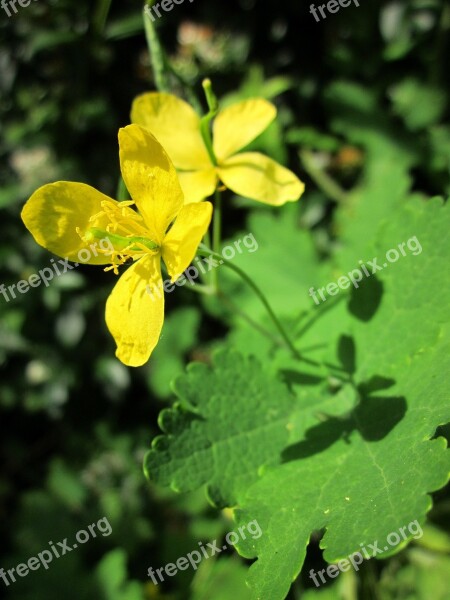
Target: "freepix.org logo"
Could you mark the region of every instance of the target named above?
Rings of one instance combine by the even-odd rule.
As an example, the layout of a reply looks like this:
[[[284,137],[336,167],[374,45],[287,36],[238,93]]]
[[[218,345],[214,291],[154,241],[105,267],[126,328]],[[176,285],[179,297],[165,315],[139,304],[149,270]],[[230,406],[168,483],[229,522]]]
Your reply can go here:
[[[327,19],[327,14],[334,14],[338,12],[341,8],[345,8],[349,6],[353,3],[355,6],[359,7],[360,5],[358,0],[329,0],[328,2],[320,5],[316,7],[313,3],[310,6],[310,12],[318,23],[321,19]],[[318,16],[318,12],[320,13],[321,17]]]
[[[178,5],[183,4],[185,0],[164,0],[160,3],[156,3],[152,6],[146,5],[144,11],[150,18],[154,23],[155,19],[155,14],[157,19],[163,17],[160,11],[160,7],[164,12],[169,12],[174,9],[174,5]],[[194,0],[189,0],[190,4]]]
[[[1,0],[0,4],[2,9],[4,10],[8,17],[10,17],[19,12],[16,6],[17,3],[21,8],[27,8],[31,4],[32,0]],[[34,0],[32,1],[38,1]]]
[[[21,280],[8,286],[2,283],[0,285],[0,293],[7,303],[12,299],[16,299],[16,293],[25,294],[32,288],[38,287],[43,283],[47,288],[54,278],[63,275],[69,271],[77,268],[81,264],[88,263],[93,255],[95,257],[99,256],[98,249],[100,250],[102,255],[108,256],[112,254],[114,250],[112,243],[108,237],[103,239],[90,245],[89,248],[81,248],[77,256],[79,262],[70,265],[67,257],[61,260],[50,259],[51,267],[45,267],[36,273],[30,275],[28,279]]]
[[[54,557],[57,559],[77,549],[79,545],[84,544],[93,538],[97,538],[97,532],[101,533],[102,537],[109,536],[112,532],[112,528],[106,516],[104,517],[87,526],[88,531],[84,530],[79,530],[75,536],[76,543],[70,544],[67,538],[55,544],[51,541],[48,542],[50,549],[43,550],[36,556],[29,558],[27,562],[18,564],[17,566],[9,569],[0,568],[0,577],[7,587],[16,582],[16,577],[22,578],[27,576],[30,571],[37,571],[42,565],[46,571]]]
[[[246,540],[249,534],[253,540],[259,539],[263,532],[257,521],[253,520],[246,525],[239,527],[238,531],[230,531],[225,537],[225,543],[222,547],[217,540],[207,544],[205,548],[202,542],[198,542],[198,548],[190,552],[185,556],[181,557],[174,563],[169,563],[164,566],[156,570],[149,566],[147,573],[155,585],[165,581],[164,575],[171,577],[175,576],[178,572],[186,570],[190,567],[197,571],[198,566],[204,559],[206,560],[237,544],[241,540]]]

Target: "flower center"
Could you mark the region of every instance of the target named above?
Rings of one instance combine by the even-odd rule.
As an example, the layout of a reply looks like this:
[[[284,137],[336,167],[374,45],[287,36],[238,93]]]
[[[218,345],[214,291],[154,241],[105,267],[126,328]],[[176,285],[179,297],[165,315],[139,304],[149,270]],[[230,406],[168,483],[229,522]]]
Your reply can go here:
[[[90,243],[94,240],[108,241],[108,248],[96,247],[98,253],[110,257],[111,265],[105,268],[105,271],[114,270],[115,275],[119,274],[118,268],[129,260],[136,260],[149,253],[157,251],[160,246],[150,239],[148,231],[143,224],[140,216],[133,210],[129,208],[135,202],[125,201],[116,203],[112,201],[106,200],[101,202],[102,211],[94,215],[88,220],[92,223],[105,216],[109,221],[105,230],[94,227],[88,228],[84,233],[77,227],[77,233],[85,243]]]

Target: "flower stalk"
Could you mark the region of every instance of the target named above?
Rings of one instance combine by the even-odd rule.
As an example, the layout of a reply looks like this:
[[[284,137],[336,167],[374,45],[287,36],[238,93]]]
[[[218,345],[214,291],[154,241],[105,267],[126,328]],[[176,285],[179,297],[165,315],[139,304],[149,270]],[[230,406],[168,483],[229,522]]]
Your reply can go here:
[[[143,10],[143,15],[145,34],[150,57],[154,73],[155,85],[160,92],[169,92],[170,88],[168,75],[168,71],[166,67],[166,61],[163,49],[158,36],[155,26],[146,10],[146,5]]]
[[[266,310],[283,339],[287,348],[289,349],[296,360],[302,360],[302,358],[276,315],[262,291],[252,279],[241,269],[215,252],[209,250],[205,251],[199,249],[197,253],[201,256],[206,257],[213,257],[220,261],[223,265],[228,267],[240,276],[253,290],[259,298],[266,309]]]
[[[209,156],[213,165],[217,167],[218,163],[213,147],[211,132],[211,121],[217,116],[219,109],[219,105],[216,97],[212,89],[212,85],[210,79],[205,79],[202,83],[208,106],[209,111],[205,116],[201,118],[200,127],[201,134]]]

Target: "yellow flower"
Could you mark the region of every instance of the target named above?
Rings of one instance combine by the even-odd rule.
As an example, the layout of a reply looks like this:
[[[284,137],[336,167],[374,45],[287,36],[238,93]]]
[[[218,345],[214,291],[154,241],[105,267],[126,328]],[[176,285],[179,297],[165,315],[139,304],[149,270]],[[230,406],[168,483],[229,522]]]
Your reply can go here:
[[[164,318],[164,294],[148,294],[149,289],[162,289],[161,256],[173,283],[191,263],[211,220],[212,206],[210,202],[186,205],[173,164],[157,140],[147,131],[134,124],[119,130],[120,163],[123,178],[133,200],[129,202],[118,202],[109,198],[88,185],[71,182],[58,182],[46,185],[37,190],[26,203],[22,212],[23,221],[38,243],[57,255],[75,261],[106,265],[116,273],[121,265],[132,261],[131,266],[122,274],[106,302],[106,323],[117,344],[116,356],[127,366],[140,366],[147,361],[159,340]],[[103,240],[108,240],[108,248],[104,247]],[[136,204],[138,212],[129,207]],[[88,254],[89,260],[80,259]],[[95,239],[101,243],[92,244]]]
[[[167,93],[152,92],[140,95],[132,102],[131,121],[146,128],[156,136],[168,153],[177,169],[184,194],[186,203],[201,201],[214,193],[219,179],[236,194],[278,207],[289,201],[297,201],[304,190],[304,185],[292,172],[266,156],[256,152],[236,153],[251,142],[266,129],[276,116],[276,107],[265,99],[253,99],[242,101],[220,111],[213,122],[213,148],[217,161],[217,165],[213,165],[200,131],[200,118],[189,104],[175,96]]]

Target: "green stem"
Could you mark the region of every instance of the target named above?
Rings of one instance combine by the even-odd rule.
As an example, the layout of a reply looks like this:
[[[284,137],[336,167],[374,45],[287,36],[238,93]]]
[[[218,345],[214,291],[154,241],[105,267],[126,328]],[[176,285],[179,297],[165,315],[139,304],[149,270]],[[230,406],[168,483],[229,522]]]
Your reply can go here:
[[[327,196],[338,203],[342,203],[346,201],[347,197],[347,193],[341,187],[334,179],[319,167],[317,165],[315,160],[314,153],[308,150],[302,150],[300,153],[300,158],[305,169],[316,184]]]
[[[219,290],[217,293],[218,298],[225,304],[228,305],[231,310],[242,317],[247,323],[255,329],[261,334],[268,338],[272,343],[278,346],[283,346],[282,342],[277,338],[273,334],[251,318],[251,317],[241,310],[239,306],[235,303],[225,294]]]
[[[209,113],[201,118],[200,125],[200,129],[202,137],[210,159],[213,165],[217,167],[217,159],[214,152],[213,148],[211,135],[210,128],[210,121],[216,116]]]
[[[211,80],[205,79],[202,83],[208,105],[209,111],[206,115],[201,118],[200,125],[200,131],[211,161],[214,166],[217,166],[218,162],[214,152],[211,133],[211,122],[216,116],[219,109],[217,100],[212,90]]]
[[[111,0],[99,0],[93,17],[93,23],[96,30],[99,34],[103,33],[110,8],[111,4]]]
[[[205,280],[208,281],[209,285],[213,288],[215,292],[217,292],[217,288],[214,270],[212,270],[205,274],[200,274],[200,277]],[[209,229],[208,229],[204,236],[203,241],[204,245],[208,248],[212,247],[211,246],[211,234]]]
[[[170,92],[170,88],[166,66],[166,62],[163,49],[159,40],[154,23],[147,12],[144,6],[143,16],[146,39],[152,64],[156,88],[161,92]],[[149,7],[152,3],[148,3]]]
[[[157,89],[161,92],[170,92],[167,63],[162,46],[159,39],[155,26],[147,11],[152,5],[154,1],[150,0],[145,3],[143,11],[143,20],[146,39],[154,76],[154,81]],[[130,198],[126,191],[125,185],[121,177],[118,184],[118,200]],[[122,193],[123,197],[121,198]]]
[[[237,273],[253,290],[257,296],[258,296],[281,335],[284,340],[286,345],[290,350],[295,359],[302,360],[302,358],[293,344],[275,313],[261,290],[245,272],[235,265],[221,256],[221,255],[214,252],[199,250],[198,255],[206,257],[214,257],[224,265]]]
[[[214,202],[213,223],[213,251],[219,256],[221,249],[221,221],[222,217],[221,212],[221,192],[217,189],[215,192]],[[211,274],[212,276],[212,284],[218,294],[219,290],[218,270],[214,269]],[[208,249],[210,246],[208,244]]]
[[[215,192],[214,204],[213,223],[213,251],[219,254],[221,249],[221,203],[221,192],[217,189]]]
[[[219,108],[219,104],[217,98],[213,92],[211,80],[207,78],[203,80],[202,85],[205,95],[208,107],[210,112],[217,113]]]
[[[209,248],[210,246],[211,248],[211,234],[209,229],[208,229],[205,234],[203,239],[204,243],[205,246]]]

